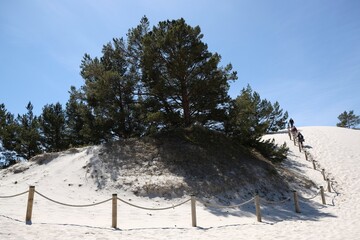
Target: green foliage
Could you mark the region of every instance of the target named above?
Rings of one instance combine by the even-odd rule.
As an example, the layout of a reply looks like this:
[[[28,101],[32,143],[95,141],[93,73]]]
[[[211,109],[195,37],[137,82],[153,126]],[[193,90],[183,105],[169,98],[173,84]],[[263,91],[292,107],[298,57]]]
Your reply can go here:
[[[4,104],[0,104],[0,137],[2,136],[4,131],[5,131],[6,123],[6,119],[7,111]]]
[[[234,100],[229,112],[229,117],[225,124],[225,130],[227,134],[238,139],[241,142],[246,145],[252,146],[258,142],[261,136],[270,131],[276,131],[285,126],[288,115],[286,111],[283,115],[278,102],[272,105],[271,102],[265,99],[261,99],[260,95],[248,85],[247,87],[242,89],[241,94]]]
[[[37,154],[41,153],[41,139],[39,131],[39,122],[38,118],[33,113],[33,106],[30,101],[26,107],[28,112],[22,115],[18,115],[17,119],[19,126],[19,130],[18,134],[19,144],[15,149],[17,152],[22,154],[25,158],[29,159]]]
[[[140,78],[141,80],[140,62],[142,54],[142,45],[141,43],[143,35],[147,33],[148,24],[147,19],[143,18],[139,26],[129,31],[127,44],[122,38],[118,39],[114,38],[112,42],[103,46],[102,54],[102,58],[92,58],[86,53],[83,59],[81,66],[81,74],[85,81],[85,84],[81,90],[83,100],[89,108],[91,116],[94,120],[97,127],[99,136],[104,142],[116,138],[126,138],[140,135],[144,127],[141,119],[142,115],[141,96],[136,96],[136,91],[140,95],[141,89]]]
[[[88,105],[84,102],[84,98],[83,94],[75,89],[75,87],[71,87],[70,93],[70,97],[66,105],[66,124],[67,128],[66,131],[66,135],[68,139],[68,143],[72,146],[81,146],[89,144],[98,144],[101,140],[99,132],[100,131],[96,124],[95,120]]]
[[[225,108],[230,99],[227,93],[229,86],[228,81],[237,79],[236,72],[231,72],[232,68],[230,64],[223,68],[218,67],[221,59],[219,54],[209,52],[206,44],[202,42],[203,35],[201,33],[200,26],[192,27],[186,24],[184,19],[160,22],[155,28],[144,37],[143,48],[142,68],[143,76],[142,80],[146,95],[146,106],[148,113],[161,112],[161,118],[157,119],[159,125],[172,126],[178,127],[183,126],[187,127],[196,122],[203,124],[203,125],[212,121],[224,121]]]
[[[279,146],[276,144],[274,139],[269,139],[265,141],[261,141],[257,142],[255,147],[257,151],[258,151],[266,158],[275,163],[277,163],[281,162],[286,159],[288,154],[289,150],[286,143],[283,144]]]
[[[268,126],[256,126],[258,123],[257,114],[259,106],[259,94],[253,94],[250,86],[248,85],[246,89],[242,89],[241,94],[234,100],[229,112],[229,119],[225,123],[225,129],[228,135],[238,138],[241,142],[245,144],[249,144],[262,136],[262,131],[263,133]],[[257,130],[262,127],[261,131]]]
[[[42,136],[42,143],[47,152],[52,151],[60,151],[65,149],[69,146],[66,141],[66,134],[65,129],[66,131],[65,120],[65,112],[62,108],[62,105],[59,103],[47,105],[46,104],[43,108],[42,114],[39,119]]]
[[[276,132],[280,130],[285,128],[288,117],[288,113],[286,110],[283,114],[283,110],[280,108],[280,104],[276,101],[272,106],[272,110],[265,120],[268,124],[267,133],[274,132]]]
[[[18,137],[19,129],[19,125],[16,120],[14,116],[14,115],[7,111],[4,104],[0,104],[0,139],[2,140],[3,146],[7,149],[11,151],[17,149],[20,144],[19,141],[19,135]]]
[[[338,116],[338,118],[340,122],[338,123],[337,124],[338,127],[355,128],[356,126],[360,124],[360,116],[355,115],[353,110],[349,111],[350,112],[345,111]]]

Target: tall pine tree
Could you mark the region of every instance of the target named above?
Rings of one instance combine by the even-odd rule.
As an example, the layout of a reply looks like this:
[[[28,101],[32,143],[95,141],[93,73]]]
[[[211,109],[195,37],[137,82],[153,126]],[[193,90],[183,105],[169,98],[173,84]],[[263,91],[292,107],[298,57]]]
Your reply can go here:
[[[276,131],[284,127],[288,116],[287,112],[284,113],[277,101],[273,106],[271,102],[265,99],[261,99],[260,95],[248,85],[247,87],[242,89],[241,94],[234,100],[229,112],[229,117],[225,125],[225,130],[228,135],[238,138],[244,144],[253,146],[258,143],[262,135],[270,131]]]
[[[194,123],[198,122],[204,125],[216,121],[223,121],[225,113],[225,109],[230,99],[228,95],[229,81],[237,79],[236,72],[231,72],[232,68],[230,64],[223,68],[219,67],[220,59],[220,55],[209,52],[206,44],[201,41],[203,37],[199,26],[193,27],[186,24],[184,18],[179,20],[167,21],[161,22],[146,35],[143,42],[143,47],[142,70],[143,76],[142,81],[147,95],[146,98],[149,121],[157,121],[159,125],[166,126],[189,126]]]
[[[345,111],[338,116],[338,119],[341,121],[336,125],[339,127],[354,128],[358,125],[360,124],[360,116],[355,115],[354,111],[353,110],[349,111],[350,112]]]
[[[37,154],[41,153],[41,147],[39,127],[39,122],[37,117],[33,113],[33,106],[30,101],[26,107],[27,113],[22,115],[18,115],[17,121],[18,121],[20,127],[19,136],[20,145],[18,150],[25,158],[29,159]]]
[[[2,140],[3,146],[8,150],[19,150],[20,148],[19,132],[20,132],[19,124],[17,122],[14,116],[14,115],[7,111],[4,104],[0,104],[0,140]]]
[[[48,151],[59,151],[63,150],[67,148],[66,135],[65,116],[65,112],[62,108],[62,106],[59,102],[55,104],[48,104],[43,107],[42,113],[39,119],[42,136],[42,142],[47,152]]]
[[[135,104],[134,99],[134,95],[137,84],[136,79],[132,78],[129,72],[130,68],[126,56],[125,45],[123,39],[113,39],[113,42],[103,46],[103,55],[100,59],[96,58],[92,59],[89,55],[85,55],[81,65],[81,74],[85,80],[84,95],[88,105],[92,108],[94,116],[102,132],[102,137],[105,141],[114,138],[126,138],[131,136],[134,132],[134,121],[132,112]]]

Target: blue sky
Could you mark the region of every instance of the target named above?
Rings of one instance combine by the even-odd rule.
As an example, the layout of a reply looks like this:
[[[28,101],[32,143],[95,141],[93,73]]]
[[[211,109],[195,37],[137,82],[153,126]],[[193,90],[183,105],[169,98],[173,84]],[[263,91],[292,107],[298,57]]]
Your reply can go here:
[[[88,0],[17,0],[7,1],[1,0],[0,5],[0,103],[4,103],[7,109],[14,114],[22,114],[26,111],[25,107],[29,101],[33,102],[35,114],[40,115],[43,105],[59,102],[64,106],[69,97],[68,91],[72,85],[78,87],[83,84],[79,68],[83,55],[88,52],[92,57],[100,56],[102,46],[114,38],[125,37],[128,30],[138,24],[142,16],[146,15],[152,25],[156,25],[159,21],[182,18],[191,26],[200,26],[204,36],[203,41],[208,44],[210,51],[219,53],[222,57],[222,66],[230,62],[238,73],[239,79],[231,85],[230,94],[234,99],[248,83],[263,98],[273,102],[278,101],[283,109],[288,111],[297,126],[335,126],[338,121],[337,116],[344,111],[354,110],[356,115],[360,115],[360,1],[356,0],[337,1],[333,0],[262,0],[130,0]]]

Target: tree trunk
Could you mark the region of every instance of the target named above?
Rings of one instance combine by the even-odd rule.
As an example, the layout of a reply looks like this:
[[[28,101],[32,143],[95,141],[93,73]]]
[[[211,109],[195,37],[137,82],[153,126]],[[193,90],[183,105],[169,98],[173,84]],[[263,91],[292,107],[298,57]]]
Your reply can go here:
[[[188,92],[186,81],[186,79],[183,79],[181,82],[182,101],[182,105],[184,117],[184,125],[185,127],[189,127],[191,124],[190,108],[190,104]]]

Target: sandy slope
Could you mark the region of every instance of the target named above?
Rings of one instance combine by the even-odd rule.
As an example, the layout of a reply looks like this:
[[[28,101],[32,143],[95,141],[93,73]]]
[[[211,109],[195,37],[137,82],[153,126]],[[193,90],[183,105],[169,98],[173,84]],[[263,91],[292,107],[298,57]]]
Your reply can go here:
[[[360,223],[357,218],[360,213],[360,204],[358,172],[360,168],[360,131],[331,127],[299,127],[306,139],[305,148],[326,171],[340,195],[333,193],[326,193],[327,205],[322,205],[319,196],[312,201],[300,201],[301,214],[294,213],[292,200],[280,205],[262,205],[263,222],[257,223],[252,202],[238,209],[208,209],[198,202],[197,207],[197,228],[191,227],[190,203],[187,203],[177,208],[164,211],[141,210],[122,203],[118,204],[118,229],[111,229],[111,202],[87,208],[71,208],[53,203],[36,194],[31,226],[24,223],[27,194],[12,198],[0,198],[0,239],[127,239],[271,239],[356,239],[360,234]],[[5,170],[0,170],[0,196],[16,194],[27,190],[29,185],[35,185],[37,191],[58,201],[71,204],[86,204],[99,202],[111,198],[112,190],[107,188],[98,192],[93,183],[88,180],[86,167],[96,147],[81,149],[77,152],[63,154],[49,163],[37,166],[22,166],[30,169],[13,175]],[[318,186],[326,184],[318,171],[313,170],[312,165],[289,139],[287,134],[281,133],[267,136],[280,143],[287,142],[292,152],[286,164],[299,174],[309,176]],[[171,201],[155,198],[140,198],[126,192],[117,192],[118,197],[134,204],[149,207],[166,207],[188,199],[188,197]],[[302,192],[303,196],[308,196],[306,192]]]

